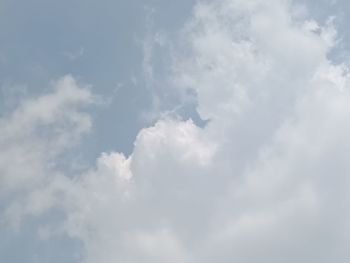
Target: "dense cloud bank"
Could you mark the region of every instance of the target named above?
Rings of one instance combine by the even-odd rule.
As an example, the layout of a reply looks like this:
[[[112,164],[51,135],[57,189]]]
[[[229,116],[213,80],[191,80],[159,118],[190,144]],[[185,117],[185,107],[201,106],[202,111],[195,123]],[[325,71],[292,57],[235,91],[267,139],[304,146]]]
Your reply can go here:
[[[90,116],[81,108],[95,101],[88,88],[77,84],[72,76],[66,76],[57,82],[52,93],[25,102],[10,115],[0,119],[0,197],[4,206],[3,221],[19,232],[27,217],[40,217],[53,210],[60,210],[64,215],[61,222],[46,222],[38,230],[38,235],[49,241],[54,235],[63,235],[81,242],[82,246],[80,260],[85,263],[186,262],[234,262],[257,263],[291,262],[310,263],[348,262],[350,237],[349,193],[350,109],[349,70],[346,64],[335,65],[326,56],[338,41],[331,19],[324,25],[308,20],[300,7],[283,0],[225,0],[221,1],[201,1],[194,8],[193,16],[180,32],[179,47],[172,62],[172,82],[184,95],[190,89],[196,96],[197,110],[200,117],[207,121],[204,127],[197,126],[193,121],[172,117],[160,119],[154,126],[141,130],[135,140],[133,153],[127,157],[120,153],[103,153],[95,166],[82,174],[67,176],[55,166],[55,160],[72,147],[91,127]]]

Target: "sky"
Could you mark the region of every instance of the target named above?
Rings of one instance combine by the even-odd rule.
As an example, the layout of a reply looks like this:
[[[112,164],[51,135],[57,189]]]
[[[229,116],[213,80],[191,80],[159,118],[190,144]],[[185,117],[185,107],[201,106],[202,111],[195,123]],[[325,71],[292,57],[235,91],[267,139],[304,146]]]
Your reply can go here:
[[[135,263],[161,262],[204,263],[218,262],[271,263],[346,263],[350,256],[350,179],[349,175],[350,135],[350,34],[348,30],[350,4],[344,0],[265,0],[94,1],[0,0],[0,262]]]

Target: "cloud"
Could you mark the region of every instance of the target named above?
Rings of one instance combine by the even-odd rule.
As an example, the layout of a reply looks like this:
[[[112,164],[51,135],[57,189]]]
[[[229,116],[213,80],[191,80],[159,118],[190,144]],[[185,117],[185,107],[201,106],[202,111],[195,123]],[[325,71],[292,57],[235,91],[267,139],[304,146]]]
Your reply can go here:
[[[79,88],[70,76],[59,81],[53,93],[25,103],[9,117],[1,121],[2,144],[6,146],[0,154],[1,184],[4,191],[15,190],[26,199],[18,199],[7,210],[9,219],[21,218],[27,214],[39,215],[49,209],[58,209],[65,214],[61,224],[47,227],[44,235],[64,234],[82,242],[82,261],[88,263],[105,262],[248,262],[347,262],[349,255],[347,247],[350,232],[348,205],[350,200],[347,157],[350,149],[348,117],[350,113],[349,100],[349,69],[345,64],[337,65],[326,57],[337,42],[335,30],[330,21],[323,26],[296,13],[289,1],[225,0],[199,2],[194,9],[193,16],[180,33],[180,47],[173,62],[172,80],[179,90],[191,90],[196,94],[198,115],[209,122],[201,129],[193,121],[176,118],[162,118],[154,126],[142,129],[136,139],[132,154],[126,157],[121,153],[103,153],[94,167],[72,179],[53,168],[50,164],[90,128],[90,118],[76,106],[92,102],[92,94],[84,88]]]
[[[4,201],[15,194],[21,202],[30,203],[30,211],[26,211],[15,201],[8,206],[5,213],[12,224],[18,225],[20,220],[20,214],[33,213],[35,214],[49,206],[51,196],[44,194],[48,191],[45,187],[47,183],[60,174],[55,169],[56,163],[61,155],[68,149],[72,148],[80,139],[82,135],[89,131],[91,126],[91,117],[78,109],[93,102],[93,98],[88,89],[78,87],[74,79],[70,76],[65,76],[53,84],[53,92],[36,98],[26,100],[13,112],[0,120],[0,196]],[[37,192],[37,188],[44,191]]]
[[[78,59],[83,56],[85,52],[85,48],[84,47],[80,47],[77,51],[73,52],[63,52],[62,54],[71,61],[74,61]]]

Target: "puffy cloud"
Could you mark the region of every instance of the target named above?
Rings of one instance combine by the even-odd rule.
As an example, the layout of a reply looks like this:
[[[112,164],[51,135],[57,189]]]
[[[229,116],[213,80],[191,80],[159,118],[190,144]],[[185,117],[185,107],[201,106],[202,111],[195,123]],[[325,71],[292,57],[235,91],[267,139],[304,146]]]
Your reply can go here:
[[[201,128],[191,121],[178,118],[165,118],[156,122],[154,126],[141,130],[135,142],[133,153],[127,157],[120,153],[103,153],[94,168],[72,179],[50,167],[51,174],[47,177],[47,163],[53,160],[89,127],[89,117],[76,109],[75,105],[91,101],[91,94],[84,89],[78,88],[70,76],[62,80],[54,93],[25,104],[10,117],[2,122],[4,137],[3,144],[9,145],[1,155],[18,148],[12,156],[19,171],[3,173],[4,189],[12,185],[17,189],[22,189],[28,180],[44,187],[30,186],[26,200],[9,209],[10,215],[39,214],[49,208],[54,207],[64,212],[65,217],[59,226],[49,226],[43,233],[48,235],[57,231],[83,243],[82,261],[87,263],[106,262],[234,262],[347,262],[350,233],[348,205],[350,201],[347,157],[350,150],[348,117],[350,113],[349,100],[349,70],[345,64],[335,65],[327,57],[329,51],[336,43],[336,32],[329,21],[323,26],[300,15],[289,1],[278,0],[262,1],[225,0],[221,1],[201,1],[195,7],[193,16],[181,33],[179,50],[173,62],[173,80],[179,89],[196,91],[199,115],[208,122]],[[48,127],[49,137],[40,137],[37,129],[42,126]],[[30,155],[35,161],[25,159],[26,142],[34,154]],[[9,160],[1,156],[1,170]],[[66,131],[67,123],[74,128]]]

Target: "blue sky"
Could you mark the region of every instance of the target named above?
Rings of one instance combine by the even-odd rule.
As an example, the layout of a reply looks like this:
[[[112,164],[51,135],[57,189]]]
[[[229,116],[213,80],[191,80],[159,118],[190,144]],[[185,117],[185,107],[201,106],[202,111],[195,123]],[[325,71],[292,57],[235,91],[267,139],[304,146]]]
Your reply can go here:
[[[135,1],[88,1],[0,0],[0,262],[80,262],[84,263],[189,262],[301,262],[347,262],[350,234],[348,206],[350,201],[347,157],[350,153],[348,117],[350,113],[349,62],[350,35],[347,28],[350,5],[347,1],[282,0],[164,1],[157,0]]]
[[[189,1],[178,1],[174,3],[167,3],[163,1],[105,1],[101,4],[94,1],[28,1],[24,3],[15,1],[1,1],[1,56],[2,109],[9,110],[19,100],[15,98],[37,95],[48,88],[49,82],[66,74],[72,74],[82,82],[92,85],[92,90],[98,94],[105,96],[110,100],[110,105],[93,109],[98,112],[96,118],[97,135],[92,137],[93,143],[92,147],[96,147],[97,154],[103,150],[117,149],[130,152],[134,138],[139,130],[144,124],[138,117],[141,111],[146,110],[150,107],[150,98],[144,84],[142,68],[144,40],[148,34],[153,34],[157,31],[164,31],[168,34],[173,34],[183,24],[190,13],[193,2]],[[103,140],[107,137],[122,137],[122,139],[112,142]],[[109,129],[98,129],[107,125]],[[113,126],[113,122],[120,124]]]

